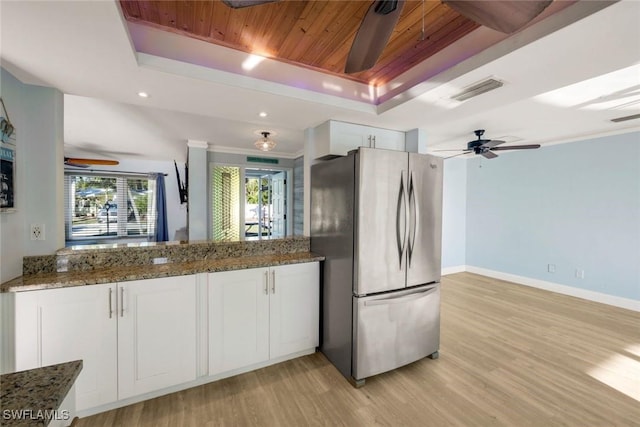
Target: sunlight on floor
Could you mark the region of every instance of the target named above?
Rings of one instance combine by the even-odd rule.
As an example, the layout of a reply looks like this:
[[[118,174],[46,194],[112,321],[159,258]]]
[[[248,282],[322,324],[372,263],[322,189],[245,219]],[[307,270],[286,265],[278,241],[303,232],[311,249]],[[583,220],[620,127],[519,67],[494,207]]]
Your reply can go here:
[[[631,345],[631,346],[626,348],[625,350],[634,355],[640,357],[640,344],[634,344],[636,345]]]
[[[597,367],[589,371],[588,374],[599,381],[640,402],[640,360],[620,354],[616,354]],[[634,345],[624,350],[634,355],[640,356],[640,345]]]

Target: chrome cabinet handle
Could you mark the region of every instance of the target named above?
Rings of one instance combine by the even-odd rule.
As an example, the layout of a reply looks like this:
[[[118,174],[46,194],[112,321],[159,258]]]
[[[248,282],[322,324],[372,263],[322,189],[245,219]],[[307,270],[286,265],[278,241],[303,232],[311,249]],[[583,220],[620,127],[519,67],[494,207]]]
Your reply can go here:
[[[111,319],[113,314],[112,301],[112,296],[113,290],[110,286],[109,291],[109,298],[108,302],[109,312],[109,318]]]
[[[268,295],[269,291],[269,284],[268,271],[265,271],[264,275],[265,275],[264,285],[264,289],[265,295]]]
[[[271,285],[272,293],[275,294],[275,270],[272,270],[272,281]]]
[[[120,290],[120,317],[124,317],[124,288],[121,287]]]

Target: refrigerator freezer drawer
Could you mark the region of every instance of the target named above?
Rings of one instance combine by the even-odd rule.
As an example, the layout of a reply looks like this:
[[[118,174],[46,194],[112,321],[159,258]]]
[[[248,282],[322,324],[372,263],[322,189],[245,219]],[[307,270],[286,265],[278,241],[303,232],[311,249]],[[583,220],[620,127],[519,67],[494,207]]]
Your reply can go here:
[[[385,294],[359,298],[354,296],[354,345],[352,375],[357,380],[388,371],[425,357],[439,350],[440,314],[440,283]]]

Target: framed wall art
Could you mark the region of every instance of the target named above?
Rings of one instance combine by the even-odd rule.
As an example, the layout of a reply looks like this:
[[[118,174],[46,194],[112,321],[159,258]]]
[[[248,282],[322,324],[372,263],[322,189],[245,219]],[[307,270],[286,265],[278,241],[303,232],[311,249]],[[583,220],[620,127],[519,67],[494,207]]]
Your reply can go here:
[[[0,144],[0,212],[12,211],[15,207],[15,148],[8,144]]]
[[[15,148],[16,134],[15,129],[11,122],[3,100],[0,97],[0,104],[1,108],[0,113],[0,212],[11,212],[15,210],[15,152]]]

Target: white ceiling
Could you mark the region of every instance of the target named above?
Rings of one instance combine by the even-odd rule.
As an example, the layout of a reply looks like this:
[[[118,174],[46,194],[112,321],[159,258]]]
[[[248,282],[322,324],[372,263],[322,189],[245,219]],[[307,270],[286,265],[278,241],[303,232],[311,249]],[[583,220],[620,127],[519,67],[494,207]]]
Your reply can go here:
[[[617,3],[582,1],[463,61],[465,41],[441,55],[440,72],[404,92],[377,105],[340,92],[350,88],[334,78],[323,82],[319,73],[266,60],[256,66],[286,75],[291,84],[273,83],[246,72],[242,75],[148,54],[136,53],[130,32],[115,1],[0,1],[1,34],[0,47],[1,65],[25,83],[55,87],[65,93],[65,155],[96,154],[104,157],[185,160],[187,139],[207,141],[217,150],[242,152],[253,149],[254,132],[262,129],[277,132],[275,153],[289,158],[302,154],[304,129],[334,119],[400,130],[426,129],[430,149],[462,148],[474,129],[484,128],[488,138],[517,137],[521,143],[547,144],[639,129],[639,120],[613,124],[609,119],[640,113],[640,2],[630,0]],[[490,76],[505,81],[504,87],[461,103],[448,100],[453,92]],[[305,90],[305,80],[325,86],[326,91]],[[466,44],[488,33],[486,28],[467,36]],[[194,48],[196,41],[184,38],[175,42]],[[230,58],[238,55],[221,49],[217,54]],[[137,96],[139,90],[151,94],[146,100]],[[605,80],[587,81],[613,72]],[[266,119],[258,116],[260,111],[268,112]],[[590,99],[574,95],[589,93]],[[570,87],[586,80],[583,87]]]

